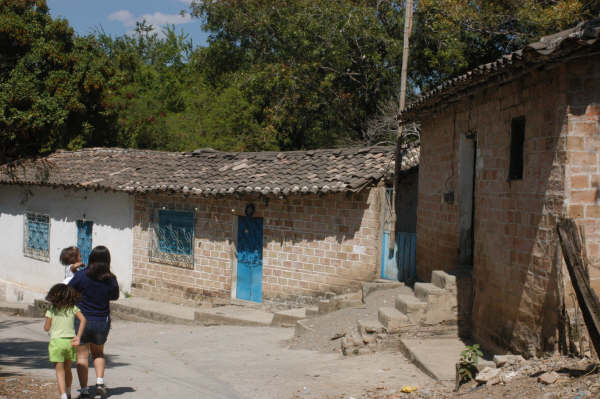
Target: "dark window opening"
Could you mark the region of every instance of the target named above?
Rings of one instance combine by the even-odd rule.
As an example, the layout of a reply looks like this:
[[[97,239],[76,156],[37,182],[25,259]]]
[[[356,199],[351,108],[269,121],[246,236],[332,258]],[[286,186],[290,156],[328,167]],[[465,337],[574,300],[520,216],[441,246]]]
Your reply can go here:
[[[519,180],[523,179],[524,155],[525,127],[525,117],[521,117],[513,118],[511,124],[511,138],[510,157],[509,180]]]

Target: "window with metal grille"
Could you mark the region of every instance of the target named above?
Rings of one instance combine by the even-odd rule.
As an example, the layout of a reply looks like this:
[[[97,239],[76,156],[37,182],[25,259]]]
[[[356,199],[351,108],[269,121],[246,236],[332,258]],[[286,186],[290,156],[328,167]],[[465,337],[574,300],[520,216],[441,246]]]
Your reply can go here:
[[[509,176],[509,180],[519,180],[523,179],[524,157],[525,126],[526,121],[524,116],[513,118],[511,124],[511,136],[510,157]]]
[[[38,260],[49,261],[49,236],[50,228],[49,217],[45,215],[30,213],[25,214],[24,233],[24,255]]]
[[[169,210],[161,209],[154,212],[153,235],[153,240],[150,252],[151,261],[168,264],[188,268],[193,268],[194,225],[195,223],[194,211]]]
[[[194,224],[194,217],[193,212],[187,212],[167,210],[160,210],[159,215],[158,238],[159,250],[163,252],[186,255],[192,255]]]

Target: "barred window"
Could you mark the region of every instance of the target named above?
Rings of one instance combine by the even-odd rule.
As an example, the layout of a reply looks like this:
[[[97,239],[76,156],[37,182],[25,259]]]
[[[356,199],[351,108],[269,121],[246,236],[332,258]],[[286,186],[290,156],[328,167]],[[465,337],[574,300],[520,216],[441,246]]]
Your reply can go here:
[[[30,213],[25,214],[24,233],[24,255],[33,258],[49,262],[49,234],[50,228],[49,217],[45,215]]]
[[[151,260],[155,262],[168,264],[188,268],[193,268],[194,226],[195,220],[193,211],[167,210],[162,209],[155,212],[155,221],[153,224],[153,241],[150,253]]]
[[[521,117],[513,118],[511,122],[511,136],[510,153],[509,176],[509,180],[519,180],[523,179],[524,155],[525,127],[526,122],[525,117]]]

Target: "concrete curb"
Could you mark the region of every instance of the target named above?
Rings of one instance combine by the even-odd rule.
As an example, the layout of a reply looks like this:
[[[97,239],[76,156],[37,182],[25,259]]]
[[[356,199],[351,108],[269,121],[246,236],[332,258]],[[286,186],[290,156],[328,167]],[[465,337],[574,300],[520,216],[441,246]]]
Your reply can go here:
[[[24,316],[29,315],[29,306],[25,304],[16,303],[0,302],[0,312],[8,313],[12,315],[20,316]]]
[[[439,382],[442,381],[431,369],[427,367],[409,347],[408,347],[401,337],[398,342],[399,342],[400,350],[404,355],[410,361],[418,368],[427,375],[435,380]]]
[[[300,337],[306,334],[308,334],[314,332],[315,330],[309,326],[308,321],[309,320],[297,320],[296,323],[294,335],[296,337]]]
[[[175,324],[194,325],[199,324],[193,319],[187,319],[176,317],[168,314],[147,310],[114,302],[110,305],[111,309],[111,317],[131,321],[138,321],[155,322],[169,324]]]
[[[198,324],[219,324],[241,326],[258,326],[260,327],[271,326],[273,322],[273,314],[268,314],[265,312],[249,309],[245,309],[237,314],[232,314],[224,310],[217,309],[203,310],[196,311],[194,319]]]
[[[451,382],[454,383],[456,376],[456,363],[460,357],[460,353],[464,350],[465,342],[456,337],[437,338],[433,337],[427,338],[405,337],[400,336],[399,346],[402,353],[416,366],[423,372],[437,381],[445,383]]]
[[[275,313],[272,321],[272,326],[290,327],[294,327],[297,321],[301,320],[306,318],[306,308],[296,308]]]

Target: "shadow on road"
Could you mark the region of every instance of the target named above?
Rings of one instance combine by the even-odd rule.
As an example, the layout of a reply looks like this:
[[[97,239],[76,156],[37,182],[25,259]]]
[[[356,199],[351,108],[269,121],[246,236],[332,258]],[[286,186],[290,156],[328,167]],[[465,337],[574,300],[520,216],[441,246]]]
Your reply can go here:
[[[48,357],[48,341],[38,341],[15,338],[0,340],[0,352],[2,355],[0,358],[0,367],[7,366],[18,367],[24,369],[37,369],[52,368],[53,366]],[[116,368],[129,365],[130,363],[120,362],[116,359],[120,356],[105,354],[108,369],[109,368]]]
[[[22,375],[20,373],[12,372],[10,372],[0,371],[0,378],[10,377]]]
[[[108,389],[108,393],[107,397],[117,396],[122,394],[135,392],[135,389],[131,387],[112,387]]]
[[[40,324],[40,329],[43,324],[42,319],[27,319],[25,320],[8,320],[0,321],[0,330],[19,327],[21,326],[33,324]]]

